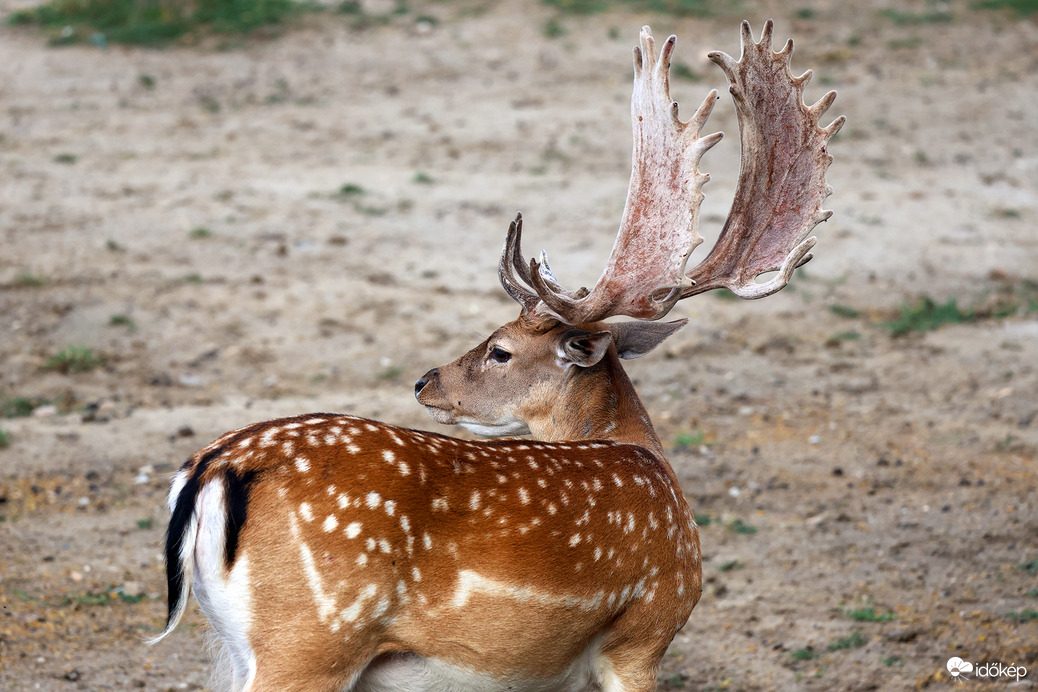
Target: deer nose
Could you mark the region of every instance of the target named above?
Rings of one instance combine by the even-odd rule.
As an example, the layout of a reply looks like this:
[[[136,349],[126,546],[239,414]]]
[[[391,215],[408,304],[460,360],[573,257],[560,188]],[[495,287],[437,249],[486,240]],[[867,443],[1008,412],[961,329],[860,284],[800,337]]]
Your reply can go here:
[[[438,368],[434,368],[421,377],[420,379],[416,381],[414,388],[416,399],[420,394],[421,392],[432,378],[438,376]]]

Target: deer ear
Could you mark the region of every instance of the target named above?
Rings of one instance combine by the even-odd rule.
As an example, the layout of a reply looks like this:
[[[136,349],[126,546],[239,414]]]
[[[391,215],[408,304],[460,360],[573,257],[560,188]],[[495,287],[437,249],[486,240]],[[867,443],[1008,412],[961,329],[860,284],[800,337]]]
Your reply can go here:
[[[652,322],[632,321],[610,324],[608,328],[612,334],[620,358],[631,359],[645,355],[654,349],[668,337],[686,324],[688,320],[682,319],[669,322]]]
[[[581,367],[590,367],[598,363],[604,357],[613,338],[613,334],[609,330],[595,333],[580,329],[568,329],[560,337],[557,349],[558,358],[566,365],[575,365]]]

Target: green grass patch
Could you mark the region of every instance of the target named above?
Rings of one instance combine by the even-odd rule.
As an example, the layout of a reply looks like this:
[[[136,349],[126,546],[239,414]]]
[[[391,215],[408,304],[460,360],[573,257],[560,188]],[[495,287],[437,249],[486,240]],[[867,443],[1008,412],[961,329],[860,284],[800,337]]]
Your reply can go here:
[[[153,517],[147,517],[147,518],[136,520],[136,527],[141,530],[149,530],[153,528],[155,522]]]
[[[745,568],[745,563],[739,560],[731,560],[723,563],[718,566],[718,571],[723,572],[727,572],[731,571]]]
[[[74,164],[78,160],[78,156],[74,154],[66,153],[62,153],[54,156],[52,160],[56,163],[69,165]]]
[[[0,449],[4,449],[10,447],[10,439],[8,434],[0,427]]]
[[[1032,588],[1025,592],[1025,596],[1032,598],[1038,598],[1038,588]]]
[[[134,321],[130,316],[123,314],[112,314],[109,319],[108,326],[115,327],[126,327],[130,329],[135,329],[136,325]]]
[[[903,306],[899,317],[884,324],[893,336],[901,336],[909,333],[935,330],[945,325],[966,323],[975,320],[975,313],[972,309],[963,310],[959,308],[956,299],[952,298],[941,305],[929,297],[923,297],[916,304]]]
[[[671,76],[675,79],[696,83],[702,81],[704,77],[701,73],[697,72],[685,62],[672,63],[671,72]]]
[[[365,191],[363,187],[357,184],[351,183],[346,183],[341,186],[336,194],[339,198],[346,199],[352,199],[364,195]]]
[[[58,607],[65,607],[75,605],[91,607],[106,606],[122,603],[132,604],[140,602],[146,598],[146,594],[129,595],[122,592],[121,587],[106,591],[99,592],[91,591],[66,595],[55,604]]]
[[[206,0],[202,2],[188,2],[184,0],[51,0],[38,6],[14,12],[6,18],[9,24],[19,26],[38,26],[52,31],[51,43],[61,45],[88,41],[103,46],[109,42],[148,46],[161,46],[190,34],[205,32],[225,34],[245,34],[262,27],[281,24],[292,15],[306,9],[307,5],[288,0]]]
[[[904,665],[904,659],[898,656],[890,656],[879,659],[884,666],[890,667]]]
[[[706,433],[700,429],[695,431],[684,431],[680,432],[675,436],[674,443],[674,448],[678,450],[685,450],[697,448],[703,445],[706,437]]]
[[[860,648],[868,642],[860,632],[853,632],[850,636],[835,639],[828,644],[827,649],[831,651],[845,650],[855,648]]]
[[[212,230],[206,227],[200,226],[192,229],[189,233],[189,237],[192,239],[210,239],[213,235]]]
[[[47,282],[46,278],[39,275],[28,273],[21,273],[16,276],[13,282],[15,286],[23,288],[39,288],[45,286]]]
[[[887,622],[896,620],[896,614],[890,611],[884,612],[879,612],[873,607],[866,607],[857,609],[846,611],[846,615],[855,621],[870,622]]]
[[[433,184],[435,181],[431,176],[426,173],[422,172],[416,172],[411,181],[416,184]]]
[[[562,12],[570,14],[588,15],[606,12],[612,8],[627,8],[633,11],[644,11],[676,16],[706,16],[718,3],[712,3],[707,0],[544,0],[545,4],[554,7]]]
[[[542,33],[546,39],[556,39],[566,35],[568,32],[558,17],[551,17],[544,22],[542,29]]]
[[[50,403],[49,401],[41,398],[27,397],[22,396],[8,397],[0,397],[0,417],[11,418],[25,417],[30,416],[37,407]]]
[[[1016,568],[1025,571],[1032,575],[1038,575],[1038,558],[1034,558],[1026,562],[1018,564]]]
[[[714,523],[715,519],[711,515],[704,513],[699,514],[695,515],[695,521],[698,527],[707,527]]]
[[[790,657],[795,661],[807,661],[819,658],[821,654],[810,647],[806,647],[792,651]]]
[[[1014,611],[1006,614],[1006,618],[1015,622],[1022,623],[1038,621],[1038,611],[1031,609],[1025,609],[1020,611]]]
[[[745,523],[740,519],[735,519],[728,524],[728,530],[736,534],[747,535],[753,535],[757,533],[758,529],[751,525]]]
[[[860,317],[861,315],[860,311],[852,307],[835,304],[828,307],[831,313],[837,316],[848,319],[855,319]]]
[[[946,23],[953,22],[954,16],[950,11],[932,10],[921,12],[904,11],[891,8],[881,10],[880,15],[899,26],[911,26]]]
[[[68,374],[88,372],[102,365],[103,359],[90,348],[80,345],[70,345],[51,356],[44,365],[44,369]]]
[[[984,0],[973,5],[976,9],[1002,10],[1006,9],[1014,11],[1020,17],[1029,16],[1038,12],[1038,0]]]

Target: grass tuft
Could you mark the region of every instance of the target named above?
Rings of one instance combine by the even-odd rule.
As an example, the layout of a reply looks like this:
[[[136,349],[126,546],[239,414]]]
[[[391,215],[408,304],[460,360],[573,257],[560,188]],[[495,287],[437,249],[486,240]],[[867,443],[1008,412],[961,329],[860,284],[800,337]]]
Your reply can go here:
[[[289,0],[208,0],[194,3],[183,0],[51,0],[38,6],[14,12],[6,18],[9,24],[17,26],[39,26],[56,32],[51,39],[52,44],[59,45],[87,42],[104,47],[108,42],[146,46],[161,46],[196,32],[209,32],[225,34],[245,34],[259,28],[282,23],[291,15],[305,9],[306,5]]]
[[[1038,12],[1038,0],[984,0],[974,4],[974,8],[983,9],[999,10],[1008,9],[1014,11],[1018,16],[1023,17],[1032,15]]]
[[[850,636],[835,639],[829,643],[827,647],[828,651],[846,650],[846,649],[859,648],[865,645],[868,642],[860,632],[855,631]]]
[[[1006,614],[1006,618],[1015,622],[1022,623],[1038,621],[1038,611],[1031,609],[1025,609],[1023,610],[1010,612]]]
[[[815,659],[820,657],[821,654],[810,647],[806,647],[792,651],[790,655],[794,661],[806,661]]]
[[[677,450],[697,449],[705,443],[706,433],[700,429],[695,431],[684,431],[680,432],[675,436],[674,443],[674,448]]]
[[[728,524],[728,529],[734,533],[744,535],[752,535],[757,533],[758,529],[751,525],[745,523],[740,519],[736,519]]]
[[[955,299],[949,299],[945,304],[939,304],[929,297],[923,297],[917,304],[904,306],[898,318],[885,324],[893,336],[901,336],[911,332],[931,331],[948,324],[960,324],[970,322],[976,318],[973,310],[964,311],[959,308]]]
[[[954,15],[950,12],[945,10],[931,10],[923,12],[918,12],[904,11],[890,8],[880,11],[880,15],[888,19],[896,25],[901,26],[921,25],[928,24],[949,23],[954,19]]]
[[[13,397],[0,397],[0,417],[7,418],[29,417],[37,407],[51,403],[45,399],[20,396]]]
[[[126,327],[132,331],[136,328],[136,323],[131,317],[125,314],[114,314],[109,317],[108,326],[113,327]]]
[[[10,439],[7,433],[0,427],[0,449],[4,449],[10,446]]]
[[[50,357],[44,365],[44,369],[59,372],[65,374],[88,372],[100,366],[104,360],[91,349],[81,345],[70,345]]]
[[[623,6],[633,11],[645,11],[674,16],[704,16],[710,13],[712,3],[707,0],[544,0],[545,4],[554,7],[564,13],[582,15],[596,14],[605,12],[614,7]]]
[[[881,622],[892,621],[896,619],[896,615],[889,611],[884,613],[878,612],[872,605],[855,609],[845,609],[843,613],[855,621],[876,622]]]

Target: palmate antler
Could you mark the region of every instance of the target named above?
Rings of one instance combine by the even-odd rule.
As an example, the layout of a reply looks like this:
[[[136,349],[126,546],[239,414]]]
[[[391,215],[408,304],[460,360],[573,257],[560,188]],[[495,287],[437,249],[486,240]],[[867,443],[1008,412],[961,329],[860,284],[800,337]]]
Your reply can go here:
[[[823,129],[817,123],[837,95],[832,90],[810,108],[802,103],[803,90],[812,72],[794,78],[789,68],[793,40],[778,53],[772,52],[773,21],[765,23],[760,43],[753,41],[748,22],[742,24],[742,55],[739,61],[720,51],[708,55],[726,73],[737,108],[742,150],[739,183],[727,221],[714,248],[703,262],[686,275],[686,260],[703,239],[696,230],[703,185],[710,177],[698,171],[700,157],[721,139],[721,134],[699,135],[718,97],[712,90],[690,121],[682,122],[669,93],[669,68],[676,37],[670,36],[657,59],[650,29],[643,27],[634,58],[635,76],[631,110],[634,138],[631,181],[619,232],[603,273],[592,290],[567,291],[554,279],[544,255],[526,264],[521,251],[521,215],[510,226],[499,269],[502,286],[523,306],[524,316],[579,324],[621,314],[649,320],[663,318],[679,299],[724,286],[743,298],[761,298],[784,288],[794,269],[809,260],[815,238],[805,238],[817,224],[832,215],[820,205],[833,190],[825,183],[825,172],[832,159],[825,147],[846,120],[842,115]],[[779,270],[766,284],[754,281],[759,274]]]

